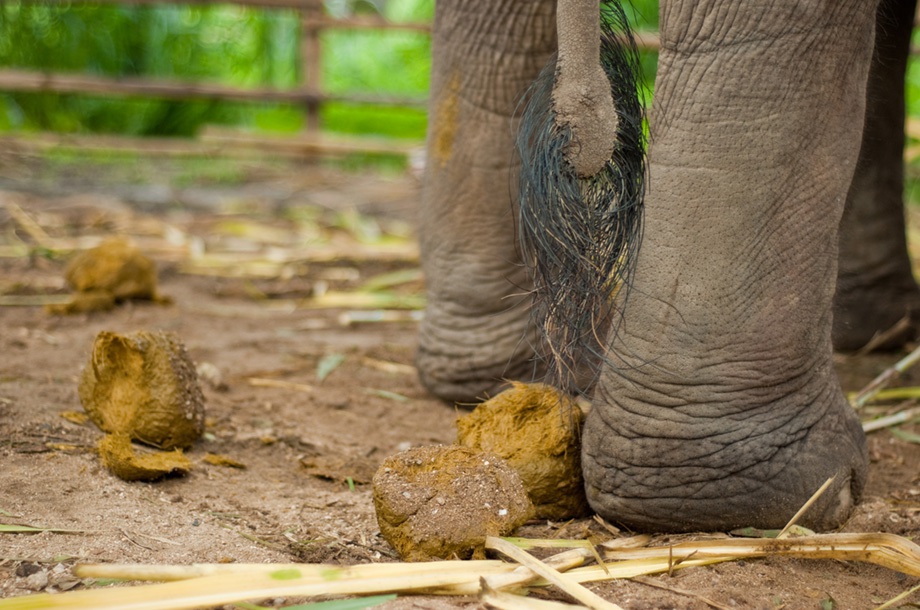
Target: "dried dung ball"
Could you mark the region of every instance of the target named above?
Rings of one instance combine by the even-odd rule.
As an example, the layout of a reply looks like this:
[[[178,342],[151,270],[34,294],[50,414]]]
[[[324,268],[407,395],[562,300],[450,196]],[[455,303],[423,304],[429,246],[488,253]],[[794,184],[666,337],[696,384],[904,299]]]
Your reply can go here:
[[[69,263],[65,271],[65,279],[76,291],[85,292],[98,290],[110,293],[117,299],[137,298],[155,300],[157,296],[156,285],[156,271],[154,263],[126,238],[112,238],[103,242],[98,246],[79,253]]]
[[[511,388],[497,395],[457,421],[459,444],[482,451],[491,452],[505,459],[519,474],[530,499],[534,505],[536,518],[565,519],[585,515],[589,510],[584,490],[580,459],[580,429],[584,416],[572,399],[549,385],[513,383]]]
[[[103,311],[107,311],[115,308],[116,304],[116,300],[112,294],[104,291],[77,292],[70,296],[70,300],[62,304],[52,304],[45,306],[48,311],[55,314],[74,314]]]
[[[132,445],[130,437],[123,433],[107,434],[99,443],[98,448],[103,465],[111,472],[123,480],[132,481],[149,481],[157,479],[169,474],[187,474],[191,468],[191,461],[179,450],[165,452],[155,451],[138,452]]]
[[[110,238],[98,246],[77,254],[69,263],[65,271],[65,279],[76,292],[70,303],[48,307],[52,313],[65,314],[111,309],[117,302],[129,299],[143,299],[166,303],[170,300],[158,294],[156,268],[153,262],[128,240],[123,238]]]
[[[532,513],[532,508],[517,473],[497,456],[457,446],[430,446],[411,449],[393,456],[383,462],[373,479],[373,494],[378,523],[383,536],[406,561],[423,561],[435,559],[483,557],[485,537],[507,535],[526,521]]]
[[[107,433],[123,433],[135,440],[164,449],[186,448],[201,436],[204,428],[204,399],[198,384],[194,365],[177,337],[170,333],[141,331],[125,335],[103,331],[97,335],[90,360],[83,371],[79,385],[79,395],[84,408],[95,424]]]

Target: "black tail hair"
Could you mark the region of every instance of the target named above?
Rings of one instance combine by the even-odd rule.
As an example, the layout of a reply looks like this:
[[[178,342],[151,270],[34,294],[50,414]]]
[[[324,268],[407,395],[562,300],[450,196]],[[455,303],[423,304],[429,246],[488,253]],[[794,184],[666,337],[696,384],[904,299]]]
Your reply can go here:
[[[595,381],[604,360],[606,339],[618,316],[616,302],[623,303],[641,237],[645,177],[645,140],[642,124],[643,108],[639,95],[639,55],[624,12],[616,0],[601,0],[601,64],[608,77],[618,118],[617,139],[611,158],[599,173],[589,178],[579,178],[564,154],[572,136],[570,128],[556,126],[552,97],[556,60],[551,60],[527,93],[516,144],[521,158],[519,228],[524,260],[531,268],[534,281],[533,314],[544,335],[543,357],[548,361],[548,383],[569,392],[585,391]]]

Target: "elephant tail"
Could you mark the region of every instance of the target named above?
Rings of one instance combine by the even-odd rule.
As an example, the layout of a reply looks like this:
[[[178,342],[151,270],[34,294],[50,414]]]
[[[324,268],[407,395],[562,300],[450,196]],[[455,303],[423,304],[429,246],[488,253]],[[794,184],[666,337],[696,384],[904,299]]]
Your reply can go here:
[[[519,234],[525,262],[531,269],[534,280],[533,314],[545,337],[541,355],[548,361],[549,383],[570,392],[586,391],[594,382],[604,360],[607,335],[614,330],[624,301],[641,236],[645,174],[645,138],[642,125],[643,107],[639,97],[638,52],[623,10],[616,0],[601,0],[601,26],[600,63],[609,83],[616,115],[616,139],[609,159],[593,176],[581,177],[571,163],[569,154],[576,143],[569,125],[559,120],[554,104],[554,85],[559,68],[555,57],[543,71],[526,94],[516,145],[522,162],[520,179]]]

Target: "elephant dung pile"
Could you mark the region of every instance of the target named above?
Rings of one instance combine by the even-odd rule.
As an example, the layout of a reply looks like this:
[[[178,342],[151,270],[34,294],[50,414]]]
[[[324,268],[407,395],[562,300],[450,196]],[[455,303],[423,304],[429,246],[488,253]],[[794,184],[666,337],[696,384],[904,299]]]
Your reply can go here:
[[[458,446],[429,446],[411,449],[390,457],[380,466],[373,480],[374,504],[381,533],[406,561],[424,561],[435,559],[483,557],[486,536],[506,536],[532,516],[532,507],[517,473],[497,456]]]
[[[91,249],[81,252],[70,261],[65,271],[65,280],[76,292],[68,303],[49,306],[48,310],[55,314],[68,314],[111,309],[119,302],[129,299],[140,299],[163,303],[171,302],[168,298],[160,295],[157,291],[156,267],[152,261],[127,239],[112,238]]]
[[[580,466],[580,431],[583,414],[572,399],[548,385],[515,383],[511,387],[458,420],[458,445],[415,448],[388,458],[373,477],[374,503],[381,532],[404,560],[413,561],[482,555],[486,536],[507,536],[529,518],[564,519],[580,516],[588,512]]]
[[[534,506],[537,518],[564,519],[585,515],[589,510],[584,490],[580,460],[580,430],[584,415],[571,398],[548,385],[513,383],[512,387],[480,405],[472,412],[457,421],[459,444],[482,451],[491,452],[503,458],[520,476]]]
[[[140,331],[126,336],[104,331],[96,337],[89,363],[84,368],[79,385],[79,395],[84,408],[92,421],[108,435],[100,442],[99,449],[103,464],[113,473],[126,480],[152,480],[173,472],[187,472],[192,465],[181,452],[199,438],[204,428],[204,402],[194,366],[181,342],[171,333]],[[165,450],[137,455],[132,445],[132,439]]]

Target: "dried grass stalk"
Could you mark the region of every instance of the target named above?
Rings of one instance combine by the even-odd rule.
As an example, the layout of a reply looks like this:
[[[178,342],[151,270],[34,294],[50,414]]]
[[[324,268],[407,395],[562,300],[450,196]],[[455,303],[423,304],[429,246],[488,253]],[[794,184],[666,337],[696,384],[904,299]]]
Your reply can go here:
[[[473,584],[477,592],[479,579],[483,573],[510,571],[514,566],[496,561],[475,562],[437,562],[424,569],[421,564],[373,564],[350,567],[341,567],[325,565],[263,566],[250,571],[221,573],[160,584],[70,592],[56,595],[45,594],[0,600],[0,610],[50,610],[60,608],[71,610],[189,610],[262,598],[358,595],[401,592],[412,593],[457,594],[452,586]],[[82,577],[100,572],[83,566],[75,571]],[[122,577],[137,577],[126,573]]]
[[[674,593],[680,595],[690,597],[718,610],[734,610],[732,607],[721,604],[704,596],[695,593],[678,587],[671,586],[641,577],[636,577],[633,581],[639,582],[645,585]]]
[[[920,546],[902,537],[891,534],[877,533],[837,533],[787,539],[732,539],[689,542],[663,547],[629,550],[611,550],[604,553],[605,560],[655,559],[670,554],[675,560],[717,558],[723,560],[775,556],[789,556],[812,559],[833,559],[845,561],[860,561],[872,563],[916,577],[920,577]]]
[[[246,380],[251,386],[258,387],[267,387],[284,389],[302,392],[312,392],[316,389],[311,385],[282,380],[256,377],[251,377]]]
[[[5,307],[28,307],[58,305],[65,305],[71,301],[71,295],[49,294],[51,295],[38,294],[40,295],[0,295],[0,306]]]
[[[866,433],[905,423],[915,417],[920,417],[920,407],[913,408],[904,410],[893,414],[868,421],[863,423],[863,429]]]
[[[788,537],[790,530],[795,526],[798,521],[826,490],[833,482],[836,478],[832,476],[823,483],[812,495],[787,523],[776,537],[781,539]]]
[[[915,593],[920,589],[920,585],[916,585],[875,608],[874,610],[886,610],[893,607],[906,599]],[[917,604],[910,604],[915,606]]]
[[[521,565],[508,574],[498,574],[484,579],[491,588],[506,590],[523,586],[539,580],[540,576],[528,567]],[[592,546],[593,551],[586,548],[577,548],[554,555],[543,562],[552,569],[563,572],[582,565],[588,559],[594,556],[597,552]]]
[[[157,581],[163,582],[185,580],[209,576],[233,574],[264,574],[290,570],[300,571],[305,579],[311,578],[320,583],[332,575],[340,579],[385,578],[393,576],[401,576],[409,573],[424,574],[459,571],[477,574],[487,574],[509,572],[515,567],[498,560],[480,560],[476,561],[451,561],[421,562],[412,564],[394,563],[365,564],[345,567],[328,564],[265,564],[261,563],[168,565],[130,564],[81,564],[74,568],[75,575],[82,578]]]
[[[82,577],[177,581],[160,584],[90,590],[0,599],[0,610],[77,609],[176,610],[206,607],[268,597],[363,595],[390,593],[452,595],[479,595],[483,576],[492,589],[556,584],[592,608],[616,608],[582,587],[576,588],[573,584],[639,576],[739,559],[777,556],[869,562],[920,578],[920,546],[893,534],[826,534],[787,539],[725,539],[688,542],[659,548],[630,548],[643,537],[625,544],[619,539],[601,545],[608,566],[590,566],[565,570],[584,561],[591,553],[587,548],[569,549],[542,562],[502,539],[490,539],[486,545],[522,562],[522,566],[498,561],[454,561],[405,564],[373,564],[345,567],[316,564],[202,564],[189,566],[103,565],[76,566],[75,575]],[[503,596],[494,606],[504,609]],[[527,608],[538,608],[526,600]]]
[[[587,610],[586,606],[568,604],[556,601],[531,598],[495,590],[483,579],[481,583],[480,601],[487,606],[500,610]]]
[[[851,403],[856,410],[862,407],[875,397],[878,392],[889,385],[920,360],[920,347],[917,348],[900,360],[894,365],[884,371],[874,379],[857,394]]]
[[[43,228],[27,213],[18,204],[8,201],[5,206],[9,214],[26,233],[40,246],[47,247],[51,244],[53,240]]]
[[[567,577],[506,540],[490,536],[486,538],[485,548],[498,551],[528,568],[562,590],[575,599],[593,610],[623,610],[620,606],[606,600],[584,587],[576,581]]]

